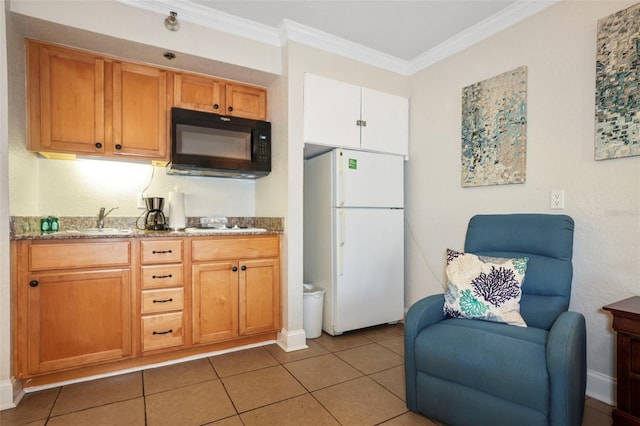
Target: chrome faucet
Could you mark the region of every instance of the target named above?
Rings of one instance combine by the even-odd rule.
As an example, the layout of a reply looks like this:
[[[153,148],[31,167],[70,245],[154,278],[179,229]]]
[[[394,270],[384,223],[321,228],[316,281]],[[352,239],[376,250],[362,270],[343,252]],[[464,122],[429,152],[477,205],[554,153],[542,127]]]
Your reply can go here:
[[[105,207],[101,207],[98,214],[97,221],[97,228],[101,231],[104,227],[104,218],[108,215],[114,210],[118,208],[118,207],[111,208],[110,210],[105,213]]]

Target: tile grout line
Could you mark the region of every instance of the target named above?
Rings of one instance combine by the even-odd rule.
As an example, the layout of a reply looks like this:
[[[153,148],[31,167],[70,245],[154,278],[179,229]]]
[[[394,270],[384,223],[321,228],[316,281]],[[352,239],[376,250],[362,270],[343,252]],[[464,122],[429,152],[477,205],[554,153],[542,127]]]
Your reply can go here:
[[[217,377],[217,380],[219,380],[222,387],[225,393],[225,394],[231,403],[235,412],[235,416],[237,416],[241,422],[242,423],[244,424],[240,416],[240,413],[227,388],[219,373],[215,367],[211,358],[212,357],[207,357],[209,364],[213,370]],[[215,420],[213,421],[217,421],[219,420]]]
[[[142,383],[142,387],[144,414],[144,424],[145,426],[148,424],[147,411],[147,397],[145,387],[145,370],[141,370]]]

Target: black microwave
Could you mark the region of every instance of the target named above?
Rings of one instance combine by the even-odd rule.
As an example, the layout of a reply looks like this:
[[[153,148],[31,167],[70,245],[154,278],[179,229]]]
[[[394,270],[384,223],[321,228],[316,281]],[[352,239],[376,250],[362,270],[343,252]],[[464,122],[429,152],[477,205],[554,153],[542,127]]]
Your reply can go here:
[[[219,115],[217,114],[178,108],[171,108],[171,160],[167,167],[167,174],[207,176],[254,179],[268,175],[271,170],[271,122]]]

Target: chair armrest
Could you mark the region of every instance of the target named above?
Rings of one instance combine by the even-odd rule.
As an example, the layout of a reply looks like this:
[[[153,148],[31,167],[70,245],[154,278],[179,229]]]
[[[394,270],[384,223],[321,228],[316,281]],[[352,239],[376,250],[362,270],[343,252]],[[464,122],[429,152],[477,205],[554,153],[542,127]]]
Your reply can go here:
[[[549,332],[546,349],[547,365],[550,381],[550,425],[580,426],[582,422],[586,384],[586,329],[584,316],[578,312],[564,312],[556,319]]]
[[[443,311],[444,301],[444,294],[436,294],[422,299],[412,305],[407,314],[405,321],[404,333],[405,359],[406,399],[408,408],[417,412],[416,387],[415,340],[420,331],[429,325],[439,322],[445,318]]]
[[[427,326],[446,319],[443,311],[444,303],[444,294],[431,295],[420,300],[410,307],[406,317],[404,330],[405,336],[405,343],[414,341],[418,333]]]

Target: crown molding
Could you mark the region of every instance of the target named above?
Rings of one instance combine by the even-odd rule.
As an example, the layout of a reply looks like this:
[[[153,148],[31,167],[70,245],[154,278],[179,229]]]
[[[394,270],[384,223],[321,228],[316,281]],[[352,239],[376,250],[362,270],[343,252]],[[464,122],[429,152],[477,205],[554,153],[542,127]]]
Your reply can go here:
[[[393,56],[286,19],[276,28],[218,11],[189,1],[155,0],[117,0],[122,3],[164,15],[171,11],[177,12],[179,19],[201,25],[212,29],[274,46],[282,46],[289,40],[345,57],[403,75],[408,76],[420,71],[489,37],[555,4],[561,0],[521,0],[448,40],[408,61]]]
[[[561,0],[518,0],[517,2],[494,15],[460,33],[437,46],[411,60],[408,69],[408,75],[411,75],[428,67],[473,45],[521,21],[542,11],[555,4]]]
[[[409,62],[367,47],[351,41],[338,37],[292,21],[285,19],[280,27],[281,38],[284,42],[289,41],[293,41],[331,53],[349,58],[364,63],[404,75],[406,74],[408,68]]]

